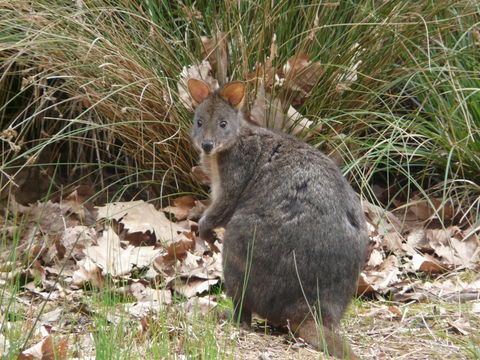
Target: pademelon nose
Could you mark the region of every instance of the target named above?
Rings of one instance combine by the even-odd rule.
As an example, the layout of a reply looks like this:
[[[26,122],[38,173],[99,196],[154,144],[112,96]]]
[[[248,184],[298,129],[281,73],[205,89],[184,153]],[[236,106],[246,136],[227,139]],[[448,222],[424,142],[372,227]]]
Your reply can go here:
[[[214,143],[211,141],[205,141],[201,143],[202,149],[207,153],[211,152],[211,151],[213,148]]]

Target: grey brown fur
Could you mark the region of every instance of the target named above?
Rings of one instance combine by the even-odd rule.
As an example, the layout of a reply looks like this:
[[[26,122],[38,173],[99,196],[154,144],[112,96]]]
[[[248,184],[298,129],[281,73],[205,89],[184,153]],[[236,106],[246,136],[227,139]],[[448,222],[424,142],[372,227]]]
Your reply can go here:
[[[202,163],[212,181],[212,203],[199,222],[200,236],[212,241],[212,228],[225,226],[224,240],[224,272],[226,293],[233,298],[236,314],[244,325],[250,326],[252,311],[276,325],[288,325],[300,336],[310,343],[338,357],[356,358],[346,343],[335,331],[355,290],[360,270],[364,263],[368,242],[364,216],[356,194],[333,162],[319,151],[302,141],[291,136],[248,124],[244,121],[240,109],[244,88],[242,83],[236,82],[228,84],[216,92],[195,88],[202,83],[189,83],[190,92],[197,103],[191,137],[195,145],[202,150]],[[318,317],[324,327],[319,327]]]

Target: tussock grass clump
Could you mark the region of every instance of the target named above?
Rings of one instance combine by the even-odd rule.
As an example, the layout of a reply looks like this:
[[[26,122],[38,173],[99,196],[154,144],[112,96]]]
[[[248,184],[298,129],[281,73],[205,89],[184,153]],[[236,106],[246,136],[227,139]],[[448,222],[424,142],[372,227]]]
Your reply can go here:
[[[160,181],[167,170],[174,167],[166,184],[171,186],[169,192],[182,187],[192,163],[192,153],[184,134],[184,116],[174,104],[169,79],[179,71],[179,60],[175,58],[175,52],[168,54],[174,48],[161,29],[146,18],[139,7],[136,13],[117,7],[92,3],[84,9],[58,2],[53,4],[39,3],[23,10],[20,3],[14,3],[3,12],[6,18],[16,13],[10,25],[14,34],[6,38],[14,55],[4,60],[7,67],[9,61],[24,69],[23,86],[20,92],[32,95],[27,104],[7,126],[16,132],[16,143],[26,140],[15,152],[7,155],[7,164],[17,164],[22,157],[33,156],[40,159],[45,152],[50,163],[61,162],[68,170],[69,181],[73,181],[95,168],[103,189],[119,178],[127,185],[150,179]],[[27,134],[28,129],[35,134]]]
[[[364,155],[364,161],[371,164],[367,173],[378,184],[384,184],[390,193],[389,200],[395,202],[398,198],[411,199],[412,195],[419,197],[442,199],[442,208],[447,203],[459,215],[466,215],[470,210],[474,220],[478,213],[478,199],[480,179],[478,170],[480,165],[479,139],[480,129],[479,115],[480,95],[480,79],[476,70],[480,67],[480,61],[477,55],[480,44],[478,30],[479,12],[473,8],[459,16],[455,11],[447,12],[456,17],[456,23],[444,29],[442,20],[429,25],[430,33],[426,35],[424,44],[417,45],[416,51],[408,50],[411,62],[405,64],[410,69],[392,83],[391,93],[397,100],[378,112],[375,120],[368,121],[369,131],[364,135],[355,136],[357,145]]]
[[[478,5],[473,1],[357,1],[313,4],[309,1],[173,2],[86,0],[74,3],[59,0],[28,3],[14,0],[2,5],[0,38],[3,75],[0,79],[0,111],[2,115],[2,189],[5,197],[14,182],[21,190],[36,178],[37,189],[43,189],[42,180],[54,181],[53,192],[77,183],[91,183],[108,198],[137,197],[155,198],[164,194],[199,190],[198,182],[189,174],[197,156],[188,139],[190,113],[179,100],[177,83],[183,67],[198,64],[218,51],[205,48],[205,36],[227,46],[227,67],[214,66],[212,74],[222,82],[227,78],[249,80],[250,98],[246,108],[252,108],[260,84],[269,85],[273,95],[281,98],[286,110],[290,105],[314,123],[303,135],[309,135],[309,141],[334,154],[368,197],[375,198],[369,187],[381,178],[387,188],[400,180],[400,192],[405,186],[420,189],[461,178],[476,184],[478,174],[473,170],[478,164],[478,140],[478,112],[474,87],[475,76],[470,76],[476,65],[471,46],[475,47],[474,27]],[[306,57],[313,64],[302,77],[285,75],[285,65],[288,59]],[[300,78],[308,82],[307,93],[284,90],[295,88]],[[452,151],[452,139],[460,141]],[[275,76],[284,76],[280,83],[274,81]]]
[[[432,146],[433,153],[431,157],[432,165],[438,168],[445,169],[454,175],[444,174],[448,178],[461,178],[480,183],[480,124],[480,76],[478,72],[480,65],[480,60],[477,55],[480,48],[480,40],[474,28],[468,27],[468,23],[463,23],[461,29],[433,40],[431,52],[433,53],[429,61],[429,66],[421,69],[414,73],[407,83],[407,91],[415,95],[414,99],[417,117],[414,122],[414,131],[428,139]]]

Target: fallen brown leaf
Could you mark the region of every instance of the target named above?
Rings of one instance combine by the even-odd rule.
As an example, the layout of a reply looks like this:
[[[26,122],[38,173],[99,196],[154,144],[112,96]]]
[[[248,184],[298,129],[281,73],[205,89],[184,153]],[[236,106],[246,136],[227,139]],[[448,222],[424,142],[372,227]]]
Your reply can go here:
[[[61,201],[62,204],[69,207],[73,213],[77,214],[82,221],[82,224],[87,225],[93,225],[96,216],[94,209],[93,204],[90,200],[95,194],[95,190],[87,185],[78,186],[69,194]]]
[[[369,222],[374,226],[376,230],[378,235],[384,235],[388,233],[397,233],[401,234],[404,230],[400,221],[395,214],[369,202],[365,200],[362,200],[362,207],[366,217]]]
[[[436,259],[432,256],[428,254],[416,254],[412,257],[410,270],[414,272],[420,271],[429,274],[440,274],[445,272],[449,270],[448,268],[444,266]]]
[[[192,196],[182,196],[177,198],[173,202],[173,206],[169,206],[162,209],[163,211],[168,212],[174,214],[176,220],[180,221],[187,219],[199,219],[202,215],[205,210],[208,206],[209,201],[202,201],[194,199]]]
[[[68,338],[65,337],[55,342],[52,336],[48,336],[40,342],[28,349],[21,353],[18,358],[20,360],[28,360],[32,359],[47,360],[62,360],[67,358],[68,344]]]
[[[173,200],[173,206],[168,206],[162,209],[163,211],[171,213],[174,215],[176,220],[182,220],[187,219],[190,211],[195,205],[195,199],[191,196],[185,195],[187,196],[182,196],[178,197]]]
[[[303,99],[302,103],[305,98],[309,96],[311,91],[319,82],[324,72],[322,65],[318,62],[311,62],[311,55],[307,54],[298,54],[289,58],[283,67],[280,76],[285,78],[284,85],[287,88],[291,91],[299,93],[293,103],[299,102],[299,98]]]
[[[113,276],[126,275],[135,267],[140,269],[152,265],[154,259],[162,253],[162,250],[155,250],[153,246],[140,246],[138,247],[130,245],[122,248],[118,235],[114,232],[112,228],[108,227],[97,241],[97,245],[88,247],[84,251],[86,256],[98,266],[102,269],[103,274],[109,274]]]
[[[285,107],[279,98],[275,97],[270,93],[266,92],[262,81],[260,81],[258,86],[255,100],[250,113],[250,117],[256,124],[273,129],[283,131],[289,130],[292,134],[297,135],[306,129],[309,129],[313,123],[302,115],[292,106]]]
[[[271,42],[270,49],[270,53],[265,63],[264,64],[256,63],[254,71],[247,76],[250,82],[255,82],[259,81],[262,85],[271,90],[275,84],[276,78],[276,70],[273,66],[273,63],[277,56],[277,52],[278,48],[276,41],[276,35],[274,34]]]
[[[140,302],[156,302],[166,304],[170,304],[172,301],[171,291],[162,289],[154,289],[147,285],[139,281],[136,281],[129,285],[127,289],[128,293],[132,295]]]
[[[98,288],[102,288],[105,282],[104,276],[99,266],[93,261],[88,257],[78,262],[78,269],[73,273],[72,280],[71,284],[75,287],[81,287],[87,283],[91,283],[93,285]]]
[[[193,297],[189,299],[185,302],[182,305],[187,315],[193,315],[197,316],[199,314],[206,315],[217,307],[218,303],[210,298],[208,295],[204,297]]]
[[[366,293],[374,290],[378,292],[384,292],[388,290],[390,286],[396,283],[400,280],[400,276],[401,272],[399,268],[399,261],[395,255],[390,255],[379,265],[370,270],[366,268],[361,274],[358,290],[359,293]]]
[[[402,318],[402,311],[396,306],[392,306],[382,305],[377,308],[375,308],[371,311],[367,313],[361,314],[358,315],[361,317],[374,317],[399,320]]]
[[[283,113],[282,104],[278,98],[274,98],[270,93],[266,93],[265,88],[262,81],[260,81],[257,90],[256,96],[250,114],[251,119],[261,126],[278,130],[282,130],[285,124],[284,122],[285,118]]]
[[[462,230],[455,226],[451,226],[445,229],[429,229],[425,230],[425,235],[429,245],[434,250],[437,255],[443,259],[443,263],[453,266],[463,266],[474,270],[478,267],[480,260],[480,238],[475,234],[466,239],[464,237],[465,234]]]
[[[187,67],[183,67],[177,86],[180,100],[184,106],[190,109],[193,108],[193,104],[192,99],[188,93],[187,88],[186,81],[190,78],[200,79],[206,82],[210,87],[212,91],[218,88],[219,85],[217,80],[212,77],[212,67],[209,61],[206,60],[197,65],[192,65]]]
[[[169,243],[180,233],[188,231],[167,219],[164,213],[155,209],[154,205],[141,201],[109,203],[98,208],[98,219],[112,219],[121,222],[130,233],[140,232],[145,233],[148,231],[155,234],[157,240],[164,242]]]
[[[195,248],[195,233],[183,233],[178,235],[176,239],[169,245],[167,249],[167,253],[162,257],[167,261],[177,259],[183,260],[186,256],[187,252],[193,252]]]
[[[201,279],[195,278],[184,280],[177,280],[174,286],[175,291],[187,298],[191,298],[194,296],[199,295],[209,290],[211,286],[216,285],[219,281],[218,279],[208,280]]]
[[[212,68],[212,72],[216,79],[219,80],[221,86],[227,82],[228,67],[229,63],[228,54],[228,48],[227,33],[225,32],[218,31],[213,39],[201,35],[201,39],[203,46],[203,54],[209,62]]]

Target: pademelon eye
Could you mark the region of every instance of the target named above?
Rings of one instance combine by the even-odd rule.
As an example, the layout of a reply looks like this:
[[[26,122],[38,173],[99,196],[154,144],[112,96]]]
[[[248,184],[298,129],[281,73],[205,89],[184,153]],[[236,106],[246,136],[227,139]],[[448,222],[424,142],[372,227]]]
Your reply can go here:
[[[221,128],[225,128],[227,124],[227,122],[225,121],[221,121],[219,125],[220,125]]]
[[[202,126],[203,122],[201,119],[198,119],[197,122],[197,126],[200,127]]]

